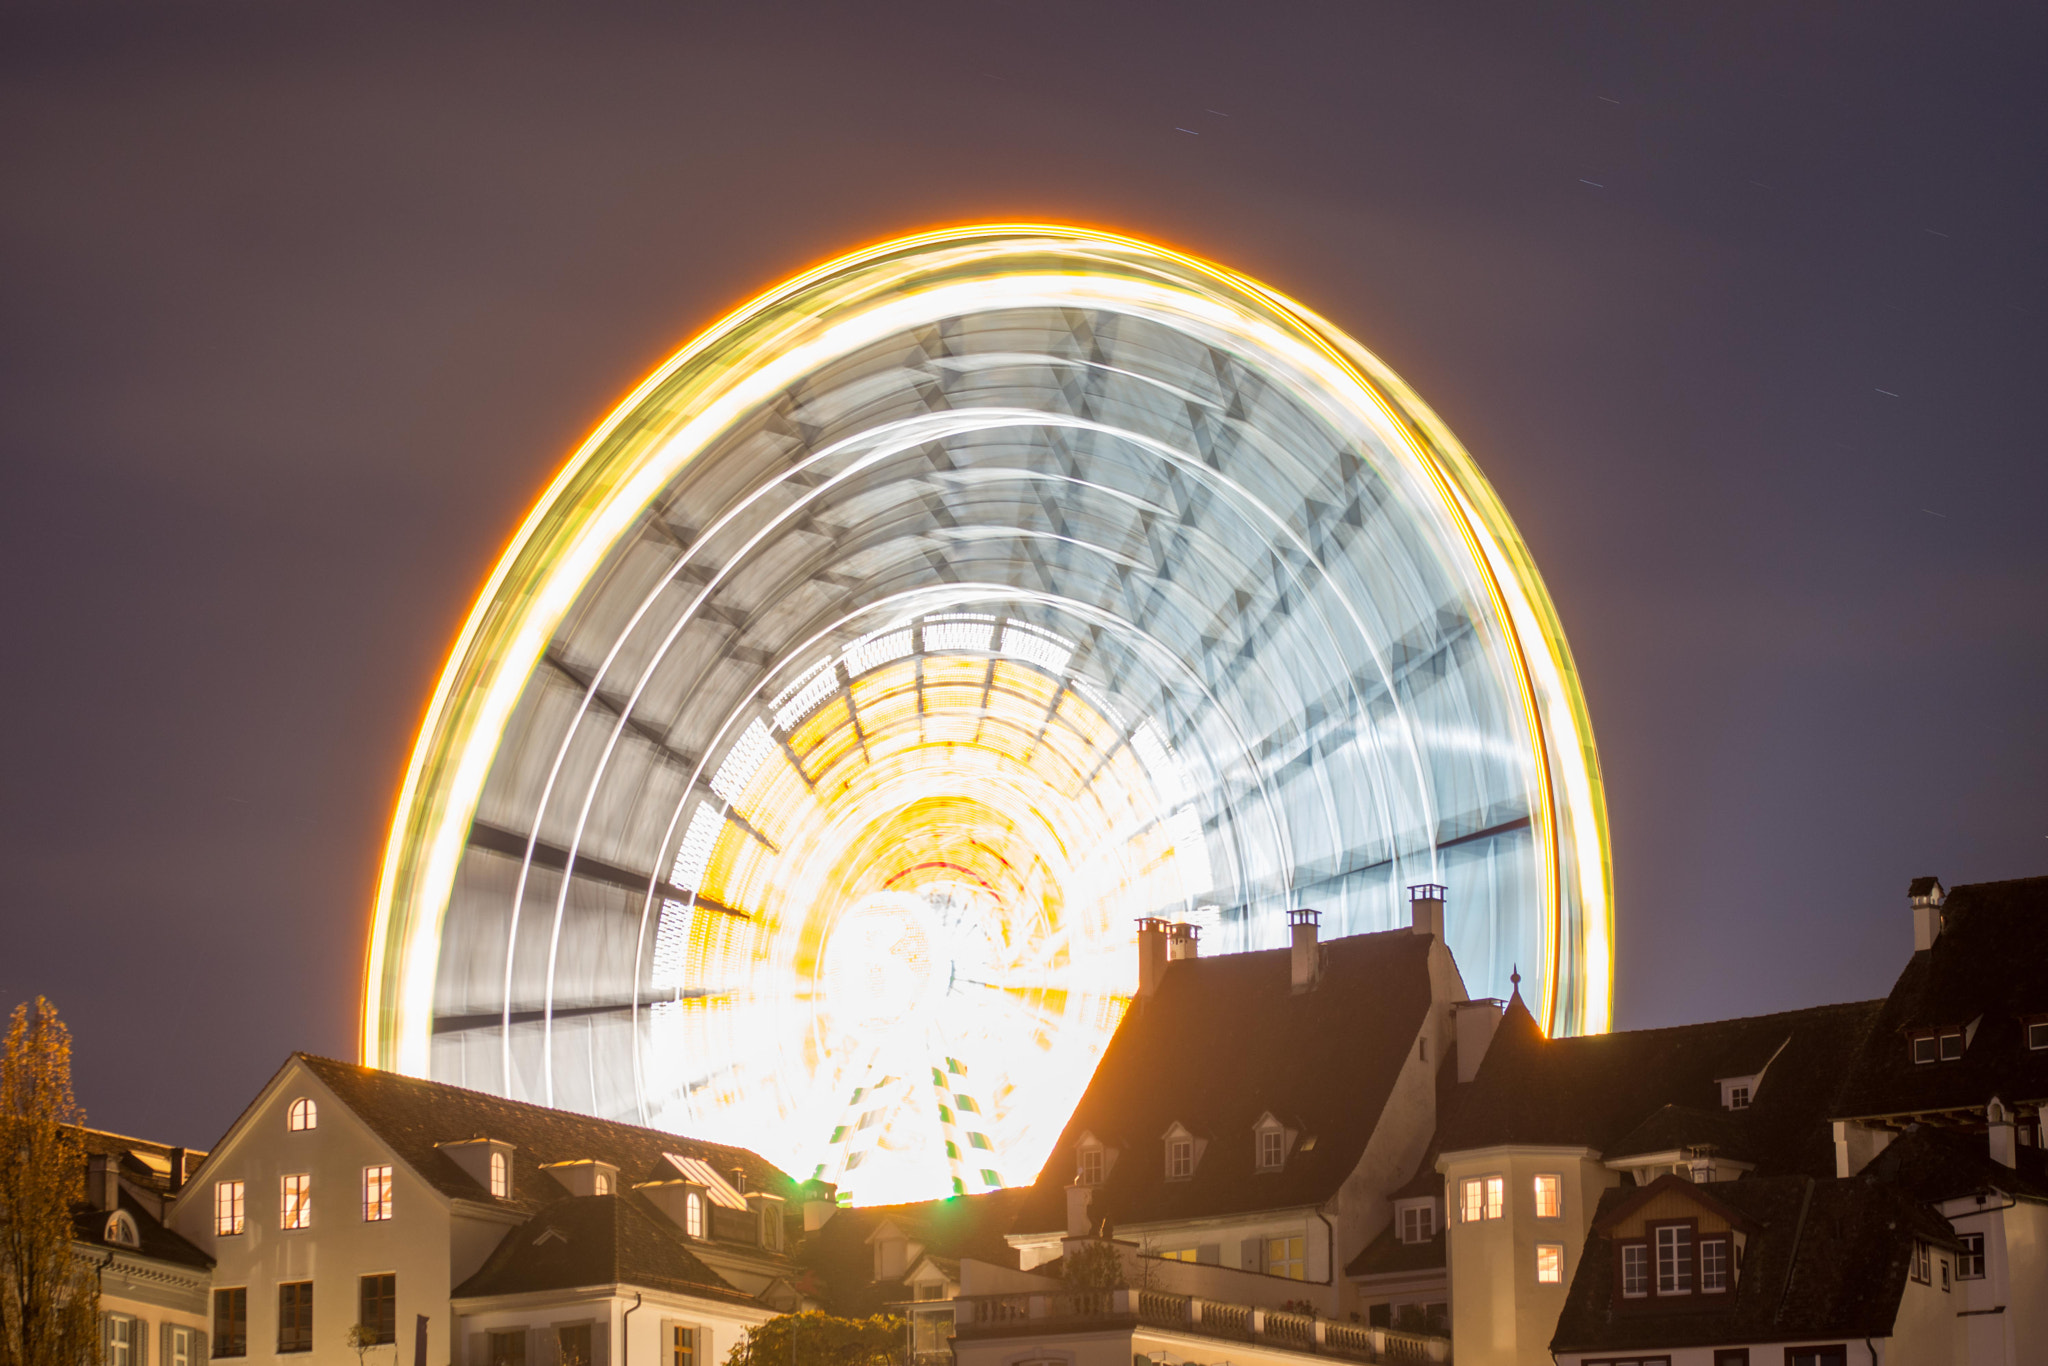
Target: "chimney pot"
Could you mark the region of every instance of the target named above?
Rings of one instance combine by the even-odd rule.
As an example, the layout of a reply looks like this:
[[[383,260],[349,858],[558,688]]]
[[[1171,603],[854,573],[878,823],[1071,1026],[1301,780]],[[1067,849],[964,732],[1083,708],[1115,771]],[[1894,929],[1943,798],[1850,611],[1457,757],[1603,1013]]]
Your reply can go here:
[[[1313,989],[1319,980],[1321,961],[1319,942],[1319,910],[1302,908],[1288,911],[1291,945],[1291,990],[1298,994]]]
[[[1437,884],[1419,884],[1408,887],[1411,912],[1411,928],[1414,933],[1432,935],[1441,941],[1444,937],[1444,920],[1445,888]]]
[[[1989,1156],[1995,1161],[2009,1168],[2015,1168],[2017,1164],[2015,1117],[2012,1110],[1997,1097],[1993,1097],[1986,1108],[1989,1133]]]
[[[1169,961],[1197,958],[1200,927],[1194,923],[1176,922],[1167,926]]]

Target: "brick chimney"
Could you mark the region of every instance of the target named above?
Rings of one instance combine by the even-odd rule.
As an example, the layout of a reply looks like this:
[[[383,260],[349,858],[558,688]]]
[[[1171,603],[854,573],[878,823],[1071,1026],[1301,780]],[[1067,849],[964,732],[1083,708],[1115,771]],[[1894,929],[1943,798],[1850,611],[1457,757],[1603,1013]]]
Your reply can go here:
[[[1945,898],[1945,891],[1937,877],[1918,877],[1909,884],[1909,897],[1914,929],[1914,947],[1916,952],[1930,949],[1942,930],[1942,909]]]
[[[169,1156],[170,1169],[168,1175],[167,1194],[175,1195],[181,1191],[190,1174],[190,1154],[186,1148],[179,1146],[170,1149]]]
[[[1167,962],[1167,922],[1160,918],[1147,916],[1137,920],[1137,936],[1139,965],[1137,999],[1141,1001],[1148,999],[1156,992]]]
[[[108,1154],[95,1153],[88,1156],[88,1174],[86,1186],[86,1198],[96,1210],[113,1211],[119,1207],[119,1157]]]
[[[1320,976],[1319,911],[1305,908],[1288,911],[1291,939],[1291,989],[1298,994],[1314,989]]]
[[[1421,884],[1408,887],[1411,912],[1411,928],[1414,933],[1432,935],[1440,941],[1444,940],[1444,919],[1445,887],[1437,884]]]

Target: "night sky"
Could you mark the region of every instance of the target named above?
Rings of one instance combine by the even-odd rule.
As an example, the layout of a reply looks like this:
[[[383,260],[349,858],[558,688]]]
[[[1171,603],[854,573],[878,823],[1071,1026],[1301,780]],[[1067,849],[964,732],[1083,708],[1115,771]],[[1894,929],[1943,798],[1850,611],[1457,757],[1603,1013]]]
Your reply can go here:
[[[172,1142],[211,1144],[292,1048],[353,1058],[363,936],[394,790],[449,641],[518,519],[582,435],[651,367],[715,316],[796,270],[865,242],[940,223],[1026,217],[1110,226],[1219,259],[1302,299],[1383,355],[1448,420],[1498,489],[1545,573],[1582,671],[1609,791],[1618,896],[1617,1025],[1650,1026],[1882,995],[1909,953],[1908,878],[1976,881],[2048,873],[2048,383],[2048,12],[2037,5],[1005,4],[806,6],[219,3],[104,7],[72,1],[0,8],[0,649],[1,1007],[47,992],[76,1033],[78,1092],[94,1124]]]

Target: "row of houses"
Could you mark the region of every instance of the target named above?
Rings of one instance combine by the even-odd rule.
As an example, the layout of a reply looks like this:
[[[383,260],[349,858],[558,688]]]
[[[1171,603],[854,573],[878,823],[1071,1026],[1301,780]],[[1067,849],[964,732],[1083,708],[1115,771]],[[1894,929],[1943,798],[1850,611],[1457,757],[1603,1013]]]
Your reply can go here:
[[[1141,923],[1138,995],[1034,1185],[916,1205],[850,1208],[747,1151],[295,1054],[206,1154],[94,1133],[79,1237],[100,1267],[109,1366],[198,1366],[211,1357],[309,1358],[324,1366],[694,1366],[721,1361],[749,1327],[796,1308],[904,1315],[918,1359],[967,1366],[1304,1366],[1314,1358],[1579,1366],[1815,1366],[1860,1362],[2048,1364],[2048,878],[1954,888],[1917,879],[1896,919],[1915,947],[1888,998],[1758,1017],[1572,1039],[1546,1039],[1521,999],[1471,1000],[1443,939],[1443,889],[1416,888],[1408,929],[1322,941],[1314,912],[1294,913],[1289,948],[1203,959],[1176,926]]]

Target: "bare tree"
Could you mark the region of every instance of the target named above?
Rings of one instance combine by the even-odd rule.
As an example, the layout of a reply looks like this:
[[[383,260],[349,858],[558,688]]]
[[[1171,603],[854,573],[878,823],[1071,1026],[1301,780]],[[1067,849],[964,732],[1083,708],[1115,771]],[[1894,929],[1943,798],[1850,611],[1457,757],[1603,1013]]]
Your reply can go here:
[[[76,1131],[85,1119],[74,1098],[70,1078],[70,1037],[51,1003],[39,996],[33,1005],[19,1004],[12,1013],[0,1062],[0,1292],[0,1366],[97,1366],[100,1357],[97,1269],[74,1253],[73,1206],[84,1197],[85,1151]]]

